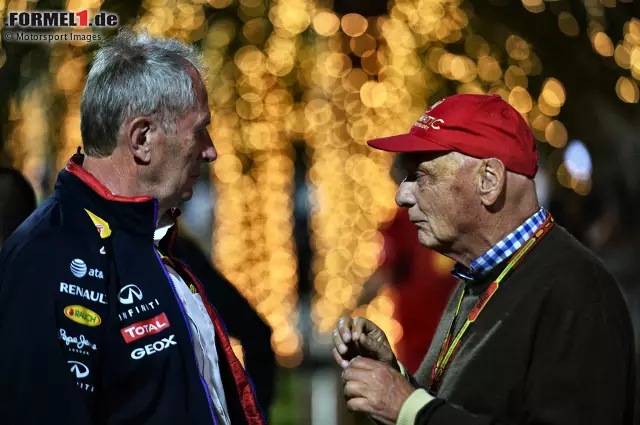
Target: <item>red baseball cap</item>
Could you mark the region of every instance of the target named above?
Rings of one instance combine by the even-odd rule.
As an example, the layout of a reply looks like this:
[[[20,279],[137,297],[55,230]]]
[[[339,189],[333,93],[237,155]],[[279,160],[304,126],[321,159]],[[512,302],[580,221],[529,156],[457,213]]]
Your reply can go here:
[[[507,170],[533,178],[538,170],[538,155],[534,137],[528,125],[519,113],[498,95],[459,94],[441,100],[428,109],[408,133],[400,135],[372,140],[367,142],[370,146],[382,150],[394,152],[442,152],[455,151],[478,159],[496,158],[502,161]]]

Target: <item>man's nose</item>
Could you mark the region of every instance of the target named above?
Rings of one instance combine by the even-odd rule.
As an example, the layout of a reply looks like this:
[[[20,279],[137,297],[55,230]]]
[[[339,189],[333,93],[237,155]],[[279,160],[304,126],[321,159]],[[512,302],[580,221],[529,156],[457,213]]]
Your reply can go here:
[[[210,163],[216,160],[218,155],[212,140],[207,131],[207,134],[205,142],[205,147],[202,152],[202,157],[204,161]]]
[[[415,196],[413,191],[415,182],[411,182],[403,181],[398,188],[395,198],[396,204],[401,207],[411,208],[416,202]]]

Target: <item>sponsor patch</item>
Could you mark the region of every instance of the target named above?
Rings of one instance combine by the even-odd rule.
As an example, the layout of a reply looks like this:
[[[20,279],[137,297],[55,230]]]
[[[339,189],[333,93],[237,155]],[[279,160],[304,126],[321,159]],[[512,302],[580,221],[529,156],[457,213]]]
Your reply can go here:
[[[123,287],[119,292],[119,299],[120,303],[127,305],[133,304],[137,301],[141,301],[143,297],[143,294],[139,287],[133,284],[130,284]]]
[[[105,294],[92,290],[88,290],[72,284],[68,284],[64,282],[60,282],[60,287],[59,291],[66,294],[78,296],[86,299],[90,301],[97,302],[101,304],[107,304]]]
[[[70,269],[73,275],[78,278],[82,278],[86,275],[87,271],[87,267],[85,263],[82,259],[75,259],[71,262],[70,267]]]
[[[104,279],[104,275],[102,271],[98,269],[89,269],[86,264],[82,259],[73,259],[70,265],[70,270],[75,277],[80,279],[86,276],[87,274],[91,277],[100,279]]]
[[[110,226],[107,222],[90,211],[86,209],[85,210],[91,219],[95,226],[102,239],[108,238],[111,234]]]
[[[89,368],[85,364],[78,361],[70,360],[67,363],[71,365],[70,372],[73,373],[78,380],[86,378],[89,376],[90,372]],[[83,391],[87,391],[94,392],[94,386],[88,383],[76,381],[77,386]]]
[[[65,316],[71,320],[75,322],[86,326],[93,327],[99,326],[101,323],[101,318],[98,314],[91,310],[83,306],[77,305],[72,305],[65,307],[64,312]]]
[[[159,306],[159,302],[156,298],[154,300],[146,303],[137,305],[124,311],[118,313],[120,322],[130,319],[135,316],[139,314],[154,310]]]
[[[87,366],[80,362],[72,360],[67,361],[71,366],[70,372],[74,372],[77,379],[82,379],[88,377],[90,373],[89,369]]]
[[[139,360],[148,355],[152,355],[156,353],[164,350],[173,345],[177,345],[177,343],[174,339],[175,335],[171,334],[168,338],[164,338],[151,344],[148,344],[141,348],[134,349],[131,353],[131,357],[135,360]]]
[[[66,329],[60,327],[59,332],[59,339],[63,340],[68,348],[70,352],[85,355],[90,355],[89,351],[97,351],[97,346],[89,341],[83,334],[76,336],[68,335]]]
[[[121,333],[127,344],[149,335],[153,335],[158,333],[171,326],[165,314],[165,312],[150,319],[138,322],[121,329]]]

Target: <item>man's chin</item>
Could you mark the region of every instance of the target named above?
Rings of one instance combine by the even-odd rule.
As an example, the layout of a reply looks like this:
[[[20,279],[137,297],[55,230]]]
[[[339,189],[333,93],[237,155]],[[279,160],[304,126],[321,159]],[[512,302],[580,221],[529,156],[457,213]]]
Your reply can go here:
[[[421,229],[418,229],[418,240],[421,245],[426,248],[430,249],[435,250],[438,244],[436,239],[429,233],[428,233]]]
[[[192,200],[191,199],[193,195],[193,191],[191,190],[186,190],[185,193],[184,191],[180,200],[176,206],[178,207],[182,205],[186,202],[190,200]]]

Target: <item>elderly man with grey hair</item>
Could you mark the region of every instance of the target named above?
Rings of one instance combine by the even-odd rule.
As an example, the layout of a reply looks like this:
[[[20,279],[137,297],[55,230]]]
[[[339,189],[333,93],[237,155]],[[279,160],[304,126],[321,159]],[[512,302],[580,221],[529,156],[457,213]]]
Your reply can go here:
[[[373,148],[409,153],[410,171],[396,193],[397,205],[407,208],[421,244],[457,261],[451,273],[460,279],[440,322],[430,348],[414,377],[399,364],[383,331],[369,319],[342,317],[333,333],[335,361],[343,367],[344,393],[349,409],[365,413],[380,423],[403,425],[631,425],[636,394],[633,335],[629,315],[617,283],[599,260],[553,220],[551,214],[539,205],[534,185],[538,156],[534,137],[526,122],[514,108],[498,96],[459,94],[437,103],[421,117],[408,134],[369,141]]]
[[[15,233],[0,253],[0,422],[4,425],[55,423],[108,424],[181,424],[262,425],[266,422],[255,396],[252,383],[232,349],[223,323],[212,305],[213,297],[184,263],[173,256],[172,243],[158,245],[158,221],[171,222],[180,204],[189,199],[202,164],[216,160],[217,154],[207,130],[211,115],[197,51],[175,40],[163,40],[124,30],[96,53],[81,102],[81,130],[86,156],[77,152],[60,173],[53,193]],[[176,232],[175,225],[162,231]]]

